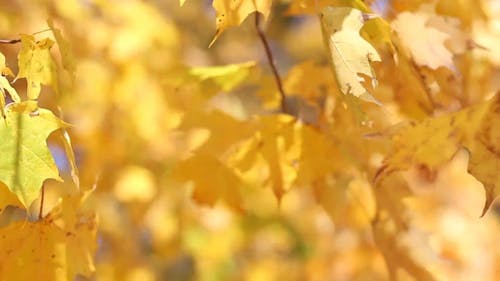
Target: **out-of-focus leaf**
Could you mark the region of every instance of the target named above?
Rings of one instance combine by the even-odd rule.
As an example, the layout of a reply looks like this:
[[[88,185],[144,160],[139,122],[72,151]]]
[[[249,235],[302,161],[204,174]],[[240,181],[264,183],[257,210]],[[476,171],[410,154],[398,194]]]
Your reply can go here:
[[[415,13],[405,12],[398,15],[398,17],[392,23],[392,27],[397,33],[403,44],[409,52],[417,64],[421,66],[427,66],[432,69],[436,69],[442,66],[453,69],[453,55],[444,45],[445,41],[450,38],[450,35],[432,27],[426,25],[430,15],[423,13]]]
[[[244,63],[223,65],[223,66],[194,67],[189,69],[189,74],[197,80],[202,83],[202,87],[201,92],[207,96],[211,96],[221,90],[227,92],[231,90],[246,80],[253,70],[255,69],[256,63],[251,61]]]
[[[293,0],[288,7],[286,13],[290,15],[311,14],[318,14],[324,8],[329,6],[346,7],[351,7],[365,12],[369,11],[366,5],[362,0]]]
[[[222,199],[231,206],[236,209],[240,209],[242,204],[241,190],[243,183],[232,168],[225,165],[216,158],[205,154],[199,153],[180,164],[174,169],[174,176],[182,180],[192,180],[195,188],[193,195],[194,199],[201,203],[210,205],[214,205],[218,199]]]
[[[63,37],[62,32],[58,29],[54,27],[52,20],[48,20],[47,22],[54,35],[56,41],[59,48],[60,53],[61,57],[61,61],[64,69],[70,73],[72,80],[75,80],[76,64],[75,59],[72,51],[70,43]]]
[[[454,113],[435,118],[429,118],[419,123],[407,126],[396,133],[393,137],[394,147],[392,152],[385,161],[385,166],[381,175],[387,175],[398,170],[405,170],[414,165],[422,166],[432,171],[453,157],[459,148],[466,147],[470,153],[469,172],[483,183],[486,193],[486,200],[482,215],[484,215],[495,198],[500,195],[500,175],[498,171],[500,164],[500,115],[500,97],[498,93],[494,98],[488,101]]]

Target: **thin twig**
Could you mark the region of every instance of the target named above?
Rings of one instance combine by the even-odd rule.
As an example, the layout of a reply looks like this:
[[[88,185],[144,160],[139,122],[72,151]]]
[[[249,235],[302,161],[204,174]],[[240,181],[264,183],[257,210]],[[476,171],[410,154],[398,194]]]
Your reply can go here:
[[[282,113],[288,113],[286,102],[286,96],[285,92],[283,88],[281,77],[280,77],[275,64],[272,52],[266,37],[263,31],[260,26],[260,15],[257,11],[255,14],[255,26],[259,37],[264,47],[268,60],[268,62],[271,68],[276,81],[276,84],[281,98],[280,103]]]
[[[416,76],[419,81],[423,87],[424,91],[429,102],[431,106],[431,113],[435,111],[436,109],[436,102],[432,96],[432,95],[431,91],[424,78],[424,76],[421,71],[417,64],[416,64],[414,60],[410,60],[411,66],[417,74]]]
[[[14,44],[22,42],[20,41],[22,40],[18,38],[16,39],[0,39],[0,44]],[[31,34],[31,35],[35,35],[41,33],[49,31],[51,31],[50,27],[49,29],[45,29]]]
[[[0,44],[15,44],[21,42],[21,39],[0,39]]]

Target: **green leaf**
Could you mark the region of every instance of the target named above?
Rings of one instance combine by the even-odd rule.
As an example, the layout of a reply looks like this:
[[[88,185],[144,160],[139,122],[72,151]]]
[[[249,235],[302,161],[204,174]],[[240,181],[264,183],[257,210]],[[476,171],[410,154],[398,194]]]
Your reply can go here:
[[[49,110],[37,108],[36,102],[31,101],[15,104],[13,104],[6,109],[6,122],[0,122],[0,181],[7,185],[10,190],[16,194],[25,207],[29,207],[32,202],[37,198],[42,185],[45,180],[50,178],[62,181],[59,175],[57,167],[47,146],[46,139],[53,131],[67,125],[55,116]]]

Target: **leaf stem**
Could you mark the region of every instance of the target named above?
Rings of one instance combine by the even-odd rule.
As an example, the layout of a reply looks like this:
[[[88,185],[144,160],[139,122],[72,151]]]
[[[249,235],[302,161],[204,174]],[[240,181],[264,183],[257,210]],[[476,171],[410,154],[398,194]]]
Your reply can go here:
[[[21,39],[0,39],[0,44],[15,44],[21,42]]]
[[[43,217],[43,213],[44,197],[44,185],[42,185],[41,192],[41,198],[39,211],[39,215],[38,217],[40,221]]]
[[[280,96],[280,105],[282,113],[288,113],[286,102],[286,95],[283,86],[282,81],[277,69],[271,49],[267,39],[264,32],[260,26],[260,13],[256,11],[255,16],[255,26],[259,37],[265,50],[266,55],[270,66],[273,73]]]
[[[411,60],[411,65],[417,74],[416,76],[419,81],[423,87],[427,98],[430,104],[431,108],[431,113],[433,113],[436,109],[436,102],[432,96],[431,90],[430,89],[425,80],[424,75],[421,71],[419,67],[415,62],[414,60]]]

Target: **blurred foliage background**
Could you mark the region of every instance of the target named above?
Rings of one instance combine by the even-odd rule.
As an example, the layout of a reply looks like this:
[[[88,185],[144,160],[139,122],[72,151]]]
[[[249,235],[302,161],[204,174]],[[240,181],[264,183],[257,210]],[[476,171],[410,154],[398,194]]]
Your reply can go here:
[[[71,0],[59,1],[14,1],[3,1],[0,11],[0,34],[3,39],[18,38],[21,33],[34,33],[48,29],[47,19],[51,19],[67,41],[69,54],[74,60],[75,72],[58,72],[58,92],[44,87],[40,104],[56,113],[61,109],[64,120],[73,125],[69,130],[77,158],[81,189],[96,188],[87,201],[86,208],[96,211],[99,217],[98,246],[95,259],[97,270],[92,280],[148,281],[153,280],[371,280],[389,280],[384,259],[374,243],[370,226],[370,216],[355,203],[339,205],[333,201],[330,211],[317,203],[313,189],[291,188],[284,194],[279,205],[270,188],[250,188],[244,192],[244,210],[236,210],[223,201],[218,201],[212,207],[192,199],[193,186],[171,177],[177,163],[186,158],[208,138],[207,131],[180,128],[182,120],[206,108],[215,108],[239,120],[245,120],[254,115],[276,112],[276,103],[265,92],[276,93],[263,48],[257,36],[252,15],[239,27],[226,30],[212,47],[208,46],[215,32],[215,14],[210,1],[189,0],[181,7],[176,0],[140,1]],[[480,183],[466,173],[467,156],[462,152],[449,164],[441,168],[433,181],[428,181],[415,169],[404,174],[410,186],[418,195],[408,199],[407,206],[413,213],[412,235],[405,237],[416,245],[413,255],[443,272],[444,280],[498,280],[500,273],[499,221],[496,211],[490,211],[484,218],[478,219],[484,200]],[[288,10],[292,1],[275,1],[270,18],[264,25],[279,71],[284,78],[294,65],[310,61],[323,66],[328,63],[317,15],[289,15]],[[474,34],[477,42],[492,50],[488,53],[474,54],[476,82],[467,87],[483,94],[471,96],[471,100],[489,95],[500,88],[500,52],[495,50],[500,42],[500,6],[497,1],[456,1],[456,14]],[[242,63],[252,61],[241,85],[228,87],[228,92],[212,81],[202,81],[190,71],[195,67]],[[60,195],[72,191],[69,168],[61,144],[51,139],[49,144],[67,184],[47,180],[45,213],[49,211]],[[366,1],[389,20],[402,11],[415,11],[424,1]],[[288,102],[308,120],[314,120],[315,110],[304,97],[291,95]],[[19,46],[2,44],[0,48],[15,73]],[[362,181],[349,184],[364,202],[374,201],[370,188]],[[18,92],[25,95],[25,82],[20,80],[14,84]],[[429,240],[431,249],[417,246],[422,236]],[[196,166],[208,175],[212,172],[211,167]],[[436,252],[446,259],[445,263],[437,262]],[[453,106],[443,101],[445,112]],[[59,60],[58,51],[55,45],[53,57]],[[380,79],[391,79],[391,70]],[[401,120],[397,113],[389,123]],[[403,273],[402,280],[412,280]],[[52,36],[43,32],[38,37]],[[346,130],[345,138],[353,138]]]

